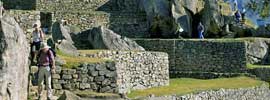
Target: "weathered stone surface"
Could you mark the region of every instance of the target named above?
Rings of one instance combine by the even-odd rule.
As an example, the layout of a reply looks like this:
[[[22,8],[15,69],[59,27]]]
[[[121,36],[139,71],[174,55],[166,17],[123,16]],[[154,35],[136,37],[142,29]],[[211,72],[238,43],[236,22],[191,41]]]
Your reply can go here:
[[[101,92],[103,93],[104,92],[110,91],[111,88],[108,86],[101,88],[100,91]]]
[[[73,93],[69,91],[65,90],[63,94],[62,93],[61,98],[60,96],[58,100],[81,100],[83,99]]]
[[[63,76],[62,74],[62,78],[66,80],[71,79],[72,79],[72,75],[68,75],[64,74]]]
[[[105,78],[104,76],[97,76],[99,77],[95,77],[94,80],[94,81],[99,82],[103,81]]]
[[[97,67],[96,65],[96,70],[101,71],[103,71],[107,69],[105,65],[98,65]]]
[[[86,83],[80,83],[80,89],[89,89],[90,88],[90,84]]]
[[[19,26],[19,25],[14,19],[14,18],[7,15],[6,15],[0,19],[1,26],[0,31],[1,29],[0,36],[0,99],[3,100],[17,100],[22,99],[26,100],[27,98],[28,75],[29,73],[28,59],[29,55],[29,46],[25,35],[23,31]]]
[[[63,90],[64,89],[70,90],[72,88],[71,84],[64,84],[63,86]]]
[[[60,79],[61,78],[59,74],[52,74],[52,78],[55,79]]]
[[[53,28],[53,32],[52,36],[55,43],[59,43],[56,46],[60,51],[66,54],[77,56],[78,54],[77,48],[73,45],[75,43],[72,40],[71,36],[70,35],[70,30],[68,26],[65,26],[61,24],[56,22],[56,24],[55,22]]]
[[[173,18],[171,11],[171,5],[170,1],[166,0],[141,0],[141,4],[143,5],[143,9],[144,9],[147,15],[147,19],[150,24],[149,26],[151,35],[151,37],[158,37],[156,38],[163,37],[174,37],[177,35],[175,34],[177,30],[177,25],[174,19]]]
[[[116,77],[117,73],[115,72],[108,72],[104,75],[107,77]]]
[[[53,89],[59,90],[63,88],[62,87],[61,84],[53,84]]]
[[[269,46],[270,40],[266,39],[253,39],[255,40],[247,41],[247,59],[249,63],[254,64],[266,64],[266,60],[269,54]]]
[[[118,50],[145,50],[135,42],[130,39],[121,36],[113,32],[113,31],[102,26],[101,26],[97,28],[94,28],[89,34],[88,39],[92,45],[95,49],[101,49]]]

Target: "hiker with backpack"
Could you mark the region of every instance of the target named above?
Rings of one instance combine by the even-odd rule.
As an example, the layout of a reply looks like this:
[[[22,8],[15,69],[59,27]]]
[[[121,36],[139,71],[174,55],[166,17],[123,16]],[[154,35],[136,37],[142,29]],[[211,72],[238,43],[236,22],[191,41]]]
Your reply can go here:
[[[40,99],[42,91],[42,84],[44,80],[44,78],[45,78],[47,94],[47,99],[49,99],[50,100],[52,96],[51,78],[52,75],[50,74],[55,73],[55,68],[54,51],[51,50],[49,46],[45,43],[42,43],[41,45],[41,49],[39,51],[37,59],[38,63],[38,95],[39,99]]]
[[[44,39],[44,34],[40,27],[39,28],[38,24],[34,24],[33,26],[34,30],[32,33],[32,40],[33,38],[31,45],[31,58],[32,56],[31,61],[33,62],[36,57],[37,53],[40,48],[40,46]]]
[[[200,21],[197,28],[198,34],[200,39],[204,39],[203,33],[204,31],[204,27]]]

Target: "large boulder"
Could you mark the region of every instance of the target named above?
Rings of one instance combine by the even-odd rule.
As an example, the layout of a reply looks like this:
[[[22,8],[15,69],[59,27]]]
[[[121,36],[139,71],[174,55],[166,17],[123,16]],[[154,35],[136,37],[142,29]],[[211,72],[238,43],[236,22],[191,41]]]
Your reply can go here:
[[[141,0],[141,4],[143,5],[143,8],[147,15],[147,17],[149,24],[149,29],[151,36],[151,37],[155,37],[159,38],[161,37],[166,38],[170,38],[178,36],[176,35],[178,26],[174,19],[172,15],[171,8],[171,2],[168,0]]]
[[[53,28],[53,32],[52,36],[54,41],[57,45],[56,46],[57,49],[59,50],[63,53],[68,54],[73,56],[77,56],[79,54],[76,47],[75,48],[74,43],[70,35],[71,33],[69,26],[65,25],[63,25],[59,23],[55,22],[57,23],[54,23]]]
[[[23,31],[19,26],[19,25],[15,20],[15,19],[6,15],[0,19],[1,26],[0,30],[0,100],[27,100],[27,91],[28,83],[29,65],[28,61],[30,49],[28,48],[30,47],[28,43],[25,35]]]
[[[201,11],[202,5],[200,4],[202,3],[197,0],[172,0],[172,5],[171,9],[172,15],[174,19],[178,26],[178,32],[182,34],[179,35],[186,37],[192,37],[192,23],[194,15]],[[180,29],[181,27],[183,30],[183,32],[179,31]]]
[[[203,12],[201,21],[205,27],[206,30],[205,35],[210,37],[214,37],[219,34],[218,33],[222,31],[222,27],[224,26],[224,16],[222,16],[222,13],[220,8],[218,4],[218,0],[205,0],[205,3]]]
[[[101,26],[97,28],[93,28],[93,29],[88,36],[88,39],[90,43],[91,43],[95,50],[96,49],[101,49],[118,50],[143,50],[144,52],[144,48],[140,46],[134,41],[128,38],[124,37],[121,36],[113,32],[113,31],[102,26]]]
[[[264,39],[253,39],[255,40],[251,40],[247,42],[247,59],[249,63],[254,64],[265,64],[269,56],[268,57],[269,53],[269,45],[268,45],[270,42],[270,40]]]

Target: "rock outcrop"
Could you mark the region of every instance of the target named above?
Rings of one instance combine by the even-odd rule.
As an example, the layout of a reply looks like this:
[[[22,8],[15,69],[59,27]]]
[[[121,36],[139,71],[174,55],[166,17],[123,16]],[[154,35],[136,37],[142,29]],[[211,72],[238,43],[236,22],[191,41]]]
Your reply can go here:
[[[264,64],[268,63],[267,61],[269,58],[268,59],[269,55],[269,46],[270,40],[264,39],[255,39],[257,40],[252,40],[247,42],[247,61],[252,64]]]
[[[167,0],[141,0],[142,5],[143,3],[143,8],[145,11],[146,12],[148,21],[150,25],[149,26],[150,33],[151,37],[155,37],[158,38],[162,37],[165,38],[169,38],[176,37],[177,35],[177,28],[178,28],[177,24],[172,16],[171,9],[171,2]]]
[[[73,45],[74,43],[70,35],[71,32],[69,27],[65,25],[63,25],[59,23],[55,23],[54,25],[53,32],[52,36],[54,41],[57,45],[56,46],[57,49],[66,54],[73,55],[73,56],[77,56],[78,54],[77,48]]]
[[[101,49],[118,50],[135,50],[144,51],[144,48],[140,46],[134,41],[128,38],[124,37],[121,36],[113,32],[113,31],[102,26],[93,29],[90,33],[88,37],[89,42],[91,43],[95,50],[96,49]]]
[[[205,3],[203,12],[201,21],[205,27],[206,31],[205,33],[206,37],[208,34],[208,36],[212,35],[219,35],[217,34],[223,30],[221,29],[224,25],[224,17],[222,16],[221,9],[218,4],[218,0],[205,0]],[[214,36],[210,36],[212,37]]]
[[[27,100],[27,91],[28,83],[29,65],[28,61],[30,49],[25,35],[19,25],[15,20],[15,19],[6,15],[2,19],[1,17],[0,40],[0,100]]]

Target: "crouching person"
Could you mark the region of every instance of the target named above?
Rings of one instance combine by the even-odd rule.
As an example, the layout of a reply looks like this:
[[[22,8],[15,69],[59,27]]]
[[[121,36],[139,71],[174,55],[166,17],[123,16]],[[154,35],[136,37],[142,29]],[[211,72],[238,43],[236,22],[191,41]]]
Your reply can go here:
[[[39,51],[38,56],[38,60],[37,58],[38,62],[39,69],[38,76],[38,97],[40,100],[42,93],[42,84],[44,80],[45,77],[46,87],[45,85],[47,92],[47,99],[49,100],[53,97],[52,96],[51,79],[52,73],[55,73],[55,66],[54,55],[52,51],[51,51],[49,46],[46,43],[42,43],[41,45],[41,49]]]

